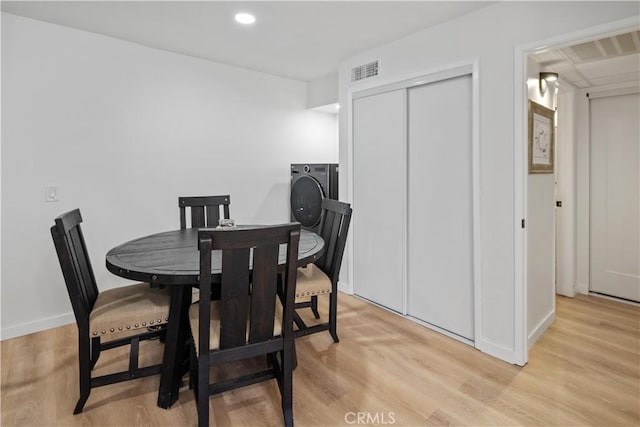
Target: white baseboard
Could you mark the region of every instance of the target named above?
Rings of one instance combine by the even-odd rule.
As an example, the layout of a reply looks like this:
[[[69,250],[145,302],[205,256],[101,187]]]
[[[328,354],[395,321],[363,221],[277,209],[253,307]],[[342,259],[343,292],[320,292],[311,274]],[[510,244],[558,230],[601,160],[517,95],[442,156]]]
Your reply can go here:
[[[338,290],[344,293],[346,293],[352,295],[353,295],[353,289],[351,285],[345,282],[339,281],[338,284]]]
[[[432,330],[433,330],[450,338],[454,339],[472,347],[476,347],[474,341],[451,332],[447,330],[434,325],[417,318],[407,315],[401,315],[401,316]]]
[[[577,292],[577,286],[574,285],[568,289],[562,289],[558,286],[556,293],[558,295],[574,298]]]
[[[27,322],[12,326],[2,328],[0,331],[0,341],[1,341],[53,328],[69,324],[75,322],[75,318],[72,312],[36,320],[35,321]]]
[[[524,364],[517,362],[515,352],[512,348],[508,348],[503,346],[486,340],[481,341],[476,343],[476,348],[482,352],[509,363],[524,366]]]
[[[409,316],[407,316],[359,296],[352,293],[351,294],[362,300],[374,305],[396,315],[417,323],[436,331],[456,340],[464,343],[468,345],[473,346],[478,350],[491,356],[506,362],[517,365],[524,366],[524,363],[518,361],[514,350],[491,342],[486,340],[478,341],[471,341],[451,333],[435,326]]]
[[[576,294],[581,294],[588,295],[589,293],[589,288],[588,284],[578,284],[575,286],[575,290]]]
[[[640,306],[640,303],[638,302],[627,300],[610,296],[607,295],[590,292],[588,296],[592,296],[613,301],[624,304],[635,306]]]
[[[528,338],[528,348],[531,349],[536,342],[544,333],[553,322],[555,319],[555,310],[552,310],[549,314],[545,316],[543,320],[539,323],[529,335]]]

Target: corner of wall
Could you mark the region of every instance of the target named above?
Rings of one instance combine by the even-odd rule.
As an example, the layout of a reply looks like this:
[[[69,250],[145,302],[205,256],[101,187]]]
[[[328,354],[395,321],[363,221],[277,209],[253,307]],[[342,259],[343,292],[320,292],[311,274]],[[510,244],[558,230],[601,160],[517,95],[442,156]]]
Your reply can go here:
[[[519,360],[515,350],[492,342],[485,339],[483,339],[479,342],[476,342],[476,349],[491,356],[515,365],[523,366],[526,364],[526,360]]]
[[[552,311],[547,314],[528,336],[528,349],[530,350],[539,339],[555,320],[555,307]]]
[[[331,104],[337,103],[339,98],[338,81],[338,71],[311,81],[307,82],[307,107],[308,109]]]

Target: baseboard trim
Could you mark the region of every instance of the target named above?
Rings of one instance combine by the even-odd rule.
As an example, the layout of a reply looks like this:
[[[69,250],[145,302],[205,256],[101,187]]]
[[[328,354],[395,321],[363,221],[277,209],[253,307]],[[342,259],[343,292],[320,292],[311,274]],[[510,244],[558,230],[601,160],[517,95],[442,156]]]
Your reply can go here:
[[[531,349],[538,340],[544,333],[553,322],[555,319],[555,309],[548,313],[544,318],[528,336],[528,349]]]
[[[578,284],[575,286],[575,290],[576,294],[581,294],[588,295],[589,293],[589,288],[588,284]]]
[[[575,296],[577,292],[577,286],[573,286],[568,289],[568,290],[557,288],[556,294],[571,298],[575,297]]]
[[[353,288],[348,283],[341,281],[339,281],[338,284],[338,290],[344,293],[346,293],[352,295],[353,295]]]
[[[593,292],[589,292],[588,296],[592,296],[613,301],[624,304],[635,306],[640,306],[640,303],[635,301],[618,298],[607,295],[597,293]]]
[[[517,363],[515,352],[512,348],[508,348],[498,344],[483,339],[480,343],[476,343],[476,348],[480,351],[503,361],[513,364],[524,366],[524,363]]]
[[[42,331],[69,324],[74,323],[75,319],[74,314],[70,312],[64,314],[36,320],[35,321],[27,322],[12,326],[2,328],[0,331],[0,341],[2,341]]]
[[[429,329],[433,330],[450,338],[454,339],[472,347],[476,347],[474,341],[462,336],[456,334],[432,324],[415,317],[408,315],[399,315]]]
[[[514,350],[494,343],[486,340],[476,341],[471,341],[451,333],[435,326],[395,311],[371,301],[358,295],[352,294],[356,297],[360,299],[376,306],[394,314],[421,325],[463,343],[474,347],[481,352],[511,364],[522,366],[524,366],[525,362],[519,361]]]

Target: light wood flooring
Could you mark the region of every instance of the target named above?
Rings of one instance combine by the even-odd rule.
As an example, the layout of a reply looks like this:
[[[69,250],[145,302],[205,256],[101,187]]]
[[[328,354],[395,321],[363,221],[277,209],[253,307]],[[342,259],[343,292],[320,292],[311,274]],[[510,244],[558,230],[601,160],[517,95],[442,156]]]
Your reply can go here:
[[[617,426],[640,424],[640,309],[636,306],[622,304],[594,297],[557,298],[557,320],[530,352],[529,363],[523,368],[508,364],[349,295],[341,294],[339,300],[339,344],[333,344],[328,332],[306,337],[297,340],[298,366],[294,375],[294,416],[297,426],[383,425],[416,426],[432,425]],[[158,426],[187,426],[196,424],[196,409],[192,392],[184,387],[176,404],[169,411],[156,407],[158,376],[93,389],[82,415],[71,415],[78,396],[75,324],[6,341],[0,343],[1,365],[1,426],[63,426],[84,425],[107,426],[149,425]],[[250,426],[283,425],[277,387],[273,380],[210,398],[211,424],[218,426]],[[128,362],[121,353],[111,357],[107,351],[101,358],[96,369],[109,370]],[[148,363],[161,360],[161,343],[148,342],[141,350],[149,354]]]

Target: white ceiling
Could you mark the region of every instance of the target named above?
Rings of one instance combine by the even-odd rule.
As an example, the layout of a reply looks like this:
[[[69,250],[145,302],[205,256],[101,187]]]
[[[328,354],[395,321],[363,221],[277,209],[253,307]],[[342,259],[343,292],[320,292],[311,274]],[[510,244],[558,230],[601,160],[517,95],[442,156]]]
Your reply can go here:
[[[532,59],[540,64],[542,70],[557,72],[562,81],[570,83],[573,87],[581,89],[612,84],[632,82],[640,82],[640,30],[581,43],[532,55]]]
[[[118,38],[148,46],[305,81],[312,80],[337,71],[339,61],[360,52],[474,11],[496,2],[470,1],[261,1],[254,2],[228,1],[2,1],[2,11]],[[239,11],[249,12],[255,15],[257,20],[253,26],[245,27],[234,22],[233,17]]]

